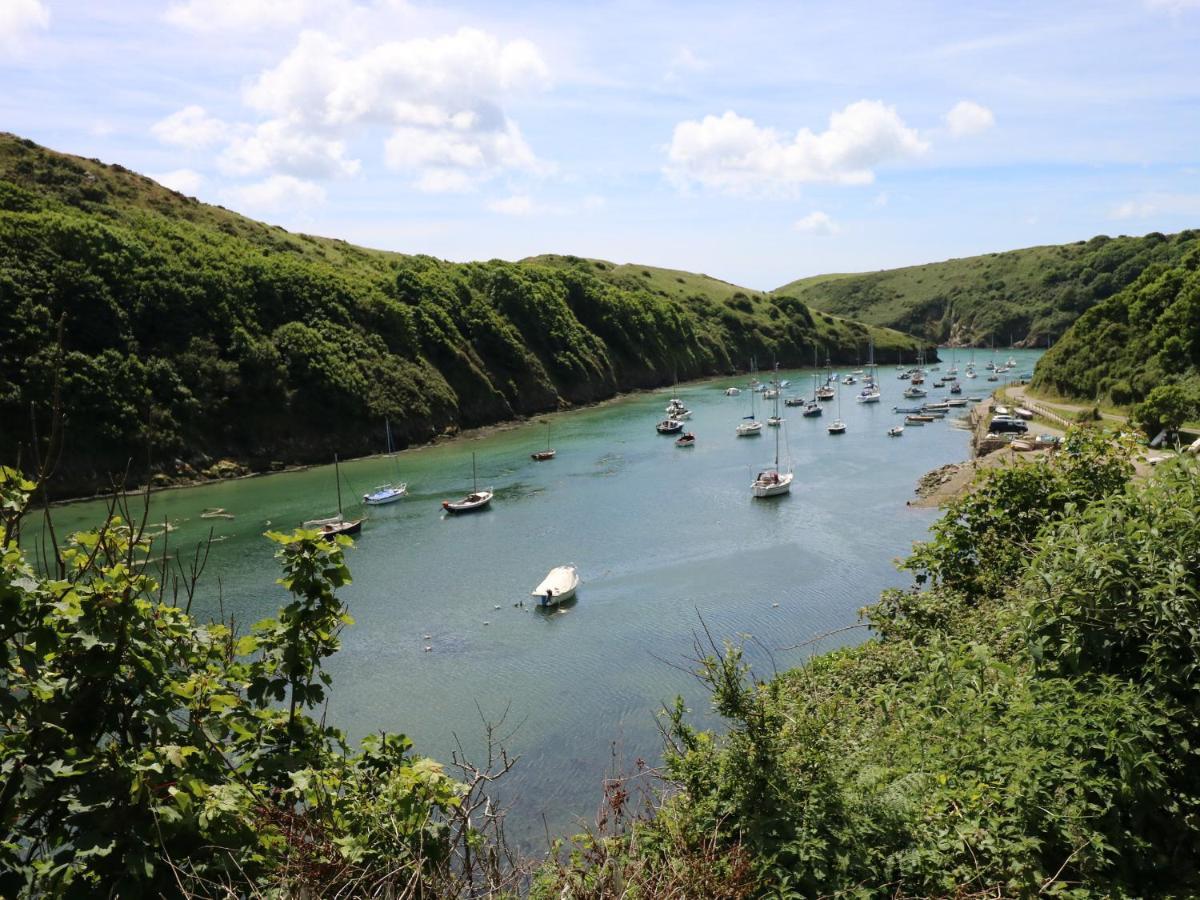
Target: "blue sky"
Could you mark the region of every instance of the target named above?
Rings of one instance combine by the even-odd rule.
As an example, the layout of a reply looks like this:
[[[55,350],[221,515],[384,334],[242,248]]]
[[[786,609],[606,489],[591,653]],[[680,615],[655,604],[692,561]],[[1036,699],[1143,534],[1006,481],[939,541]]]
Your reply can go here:
[[[0,0],[0,127],[64,151],[121,163],[198,197],[283,226],[382,248],[464,260],[558,252],[689,269],[762,289],[820,272],[869,270],[1036,244],[1200,226],[1200,0],[1132,0],[1110,3],[466,3],[427,5],[389,0],[168,0],[162,3]]]

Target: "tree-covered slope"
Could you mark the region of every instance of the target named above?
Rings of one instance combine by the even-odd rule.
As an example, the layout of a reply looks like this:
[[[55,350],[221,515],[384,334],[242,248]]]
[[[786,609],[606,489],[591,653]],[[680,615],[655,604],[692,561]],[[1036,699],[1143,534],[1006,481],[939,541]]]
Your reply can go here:
[[[776,292],[793,295],[812,307],[867,322],[920,334],[941,343],[984,346],[993,341],[998,345],[1044,346],[1059,337],[1082,313],[1134,282],[1147,267],[1155,263],[1173,264],[1200,241],[1199,231],[1187,231],[1168,237],[1156,232],[1142,237],[1097,238],[1059,246],[1041,246],[871,273],[814,276],[789,283]]]
[[[68,437],[56,484],[66,494],[102,485],[132,459],[134,477],[230,456],[256,467],[378,451],[385,417],[401,443],[425,441],[440,433],[609,397],[617,392],[744,367],[752,356],[789,365],[811,360],[813,345],[837,360],[852,361],[872,336],[882,352],[917,348],[912,337],[816,314],[792,298],[766,296],[700,276],[565,258],[460,264],[359,248],[337,240],[292,234],[178,194],[121,167],[59,154],[13,136],[0,134],[0,458],[13,459],[30,432],[30,404],[49,409],[57,360],[56,324],[63,322],[62,398]]]
[[[1192,406],[1192,416],[1200,393],[1200,244],[1196,244],[1174,265],[1157,264],[1145,270],[1134,283],[1088,310],[1050,351],[1038,362],[1033,388],[1125,406],[1146,399],[1154,390],[1175,386]]]

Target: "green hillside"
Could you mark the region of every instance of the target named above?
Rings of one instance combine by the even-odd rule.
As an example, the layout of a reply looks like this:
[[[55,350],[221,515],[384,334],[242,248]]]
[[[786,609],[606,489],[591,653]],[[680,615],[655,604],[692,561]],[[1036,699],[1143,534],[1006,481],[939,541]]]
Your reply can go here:
[[[1180,420],[1193,418],[1200,414],[1200,245],[1194,246],[1176,265],[1152,265],[1131,285],[1088,310],[1036,366],[1033,388],[1125,406],[1142,401],[1156,391],[1161,398],[1168,389],[1179,398]],[[1166,423],[1154,420],[1153,426]]]
[[[857,359],[871,337],[882,353],[915,352],[916,340],[894,332],[811,312],[797,300],[764,295],[701,276],[571,258],[458,264],[361,248],[336,240],[291,233],[180,195],[123,168],[57,153],[10,135],[0,136],[0,458],[13,460],[30,434],[30,404],[39,409],[39,430],[45,435],[57,369],[57,323],[63,322],[62,396],[67,437],[55,484],[67,495],[99,487],[130,465],[134,478],[200,469],[222,456],[258,467],[378,451],[385,417],[402,444],[425,441],[445,432],[611,397],[616,393],[746,367],[751,357],[788,365],[811,361],[813,347],[841,362]]]
[[[1168,237],[1155,232],[1143,237],[1097,237],[1071,244],[1029,248],[870,273],[823,275],[797,280],[779,288],[775,294],[795,296],[812,307],[867,322],[921,334],[940,343],[983,346],[993,341],[998,345],[1044,346],[1056,339],[1085,311],[1135,281],[1150,264],[1177,262],[1189,248],[1200,245],[1200,231],[1187,231]]]

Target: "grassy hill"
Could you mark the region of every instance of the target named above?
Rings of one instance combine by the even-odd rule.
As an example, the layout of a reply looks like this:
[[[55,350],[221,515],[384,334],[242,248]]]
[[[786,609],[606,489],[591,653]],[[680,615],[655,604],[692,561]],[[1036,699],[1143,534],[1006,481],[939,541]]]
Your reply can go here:
[[[1086,311],[1057,344],[1039,361],[1032,386],[1036,389],[1124,406],[1145,400],[1153,391],[1174,388],[1181,405],[1180,416],[1186,420],[1200,415],[1200,243],[1173,265],[1157,264],[1146,269],[1133,284]]]
[[[1172,264],[1200,242],[1199,231],[1187,231],[1168,237],[1156,232],[1142,237],[1098,237],[1061,246],[1041,246],[870,273],[823,275],[798,280],[778,288],[775,294],[794,296],[814,308],[867,322],[921,334],[940,343],[983,346],[992,341],[999,345],[1043,346],[1061,336],[1080,314],[1134,282],[1147,267],[1155,263]]]
[[[752,356],[789,365],[810,361],[814,346],[841,363],[855,360],[872,337],[882,353],[916,352],[915,338],[817,313],[795,299],[765,295],[699,275],[564,257],[459,264],[356,247],[343,241],[289,232],[183,196],[125,168],[57,153],[11,135],[0,136],[0,459],[14,460],[29,435],[32,404],[44,435],[58,369],[67,428],[58,482],[60,493],[75,493],[106,485],[112,472],[186,474],[227,456],[256,468],[378,451],[385,417],[402,444],[429,440],[441,433],[610,397],[616,393],[745,367]],[[64,356],[59,364],[56,334],[61,321]]]

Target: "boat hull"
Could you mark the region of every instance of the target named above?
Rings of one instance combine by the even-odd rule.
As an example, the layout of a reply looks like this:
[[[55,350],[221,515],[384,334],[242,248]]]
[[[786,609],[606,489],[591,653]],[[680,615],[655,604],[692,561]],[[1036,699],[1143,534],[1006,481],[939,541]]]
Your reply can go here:
[[[782,495],[790,492],[790,488],[794,477],[792,473],[780,472],[774,473],[774,478],[770,478],[770,473],[764,473],[752,483],[752,496],[756,498],[764,498]]]
[[[452,514],[462,514],[482,510],[489,506],[494,494],[490,490],[469,495],[459,501],[443,501],[442,506],[445,511]]]
[[[579,584],[579,578],[577,568],[573,565],[554,567],[546,576],[531,592],[531,596],[537,599],[538,605],[545,607],[558,605],[574,598]]]

